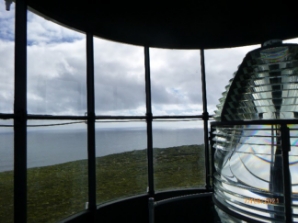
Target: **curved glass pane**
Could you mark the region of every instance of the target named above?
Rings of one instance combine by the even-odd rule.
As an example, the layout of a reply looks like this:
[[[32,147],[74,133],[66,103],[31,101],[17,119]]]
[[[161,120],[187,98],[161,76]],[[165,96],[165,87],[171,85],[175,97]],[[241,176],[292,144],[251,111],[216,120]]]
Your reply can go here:
[[[223,204],[231,210],[245,216],[264,222],[283,222],[284,220],[283,178],[282,163],[282,145],[279,125],[245,125],[237,126],[227,125],[225,126],[219,126],[212,130],[214,135],[213,141],[215,163],[214,163],[216,171],[214,177],[214,185],[215,197]]]
[[[147,141],[146,124],[145,122],[125,121],[110,121],[106,122],[102,121],[96,123],[96,158],[97,202],[100,204],[109,201],[141,194],[146,194],[148,182],[147,167]]]
[[[171,50],[150,48],[150,63],[151,81],[152,103],[152,111],[154,116],[161,115],[202,115],[202,101],[200,57],[200,50]]]
[[[13,172],[14,165],[13,160],[14,162],[14,141],[13,124],[13,120],[0,120],[0,222],[4,222],[11,223],[13,222],[13,208],[14,206],[13,202],[14,195],[13,197],[14,181],[14,170]]]
[[[262,48],[252,51],[246,56],[231,85],[230,89],[227,89],[228,95],[225,104],[221,104],[217,113],[218,119],[227,120],[249,120],[272,119],[292,119],[297,118],[296,100],[298,93],[296,85],[298,61],[297,59],[298,49],[297,45],[282,45],[280,46],[266,48]]]
[[[85,35],[63,27],[28,11],[28,27],[27,31],[28,35],[27,46],[27,73],[28,77],[27,90],[28,114],[34,114],[61,115],[84,115],[86,111],[86,44]]]
[[[217,106],[221,101],[221,99],[219,103],[219,99],[223,97],[222,93],[226,91],[228,87],[229,80],[233,78],[233,74],[236,72],[237,68],[242,62],[247,52],[259,47],[259,45],[252,45],[254,46],[249,46],[233,48],[219,49],[205,50],[205,62],[206,76],[207,94],[208,110],[209,114],[214,114],[214,111],[217,110]]]
[[[291,180],[292,187],[291,188],[292,202],[293,222],[298,222],[298,125],[288,125],[288,126],[290,130],[290,144],[291,146],[289,154],[289,165]]]
[[[283,41],[283,43],[296,43],[297,44],[298,42],[298,38],[294,38],[292,39],[288,39]]]
[[[14,26],[15,20],[14,22],[15,12],[14,5],[13,3],[9,12],[5,10],[4,2],[1,3],[0,12],[0,55],[2,55],[0,58],[0,80],[1,78],[0,85],[0,113],[13,113],[14,91],[14,30],[15,30]]]
[[[204,137],[202,122],[195,120],[179,120],[157,120],[153,122],[153,145],[154,167],[154,176],[155,190],[160,191],[174,189],[197,188],[203,188],[205,185],[205,160]]]
[[[283,176],[283,155],[284,145],[281,138],[281,128],[280,124],[270,125],[259,125],[248,124],[244,125],[225,125],[214,127],[213,132],[213,148],[215,149],[214,160],[215,171],[214,178],[215,198],[232,211],[241,215],[264,222],[285,222],[285,217],[285,190],[283,180],[287,176]],[[297,59],[298,49],[297,44],[285,44],[260,48],[247,54],[233,79],[227,87],[216,112],[216,119],[224,121],[241,120],[272,120],[285,119],[284,123],[288,123],[290,119],[297,119],[296,99],[298,95],[297,86],[297,71],[298,63]],[[296,147],[297,125],[290,125],[291,149],[289,156],[289,166],[291,177],[291,189],[293,217],[294,221],[298,220],[296,177],[296,162],[297,154]],[[218,212],[224,220],[225,216]]]
[[[145,105],[145,85],[144,62],[144,51],[143,47],[136,46],[114,42],[109,41],[97,38],[94,38],[94,50],[95,94],[95,111],[97,115],[125,115],[129,116],[134,115],[144,116],[146,112]]]
[[[88,201],[88,185],[87,162],[87,130],[85,122],[77,123],[73,121],[54,120],[50,121],[42,120],[28,120],[27,142],[28,152],[27,186],[28,190],[27,194],[28,222],[56,222],[78,212],[84,210]]]

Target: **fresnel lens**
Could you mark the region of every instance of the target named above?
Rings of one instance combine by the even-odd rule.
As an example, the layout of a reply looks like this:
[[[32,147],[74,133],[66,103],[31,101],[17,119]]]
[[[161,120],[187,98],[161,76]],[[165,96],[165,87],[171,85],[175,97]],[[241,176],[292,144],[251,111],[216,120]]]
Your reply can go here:
[[[214,151],[214,200],[218,214],[223,222],[298,222],[298,115],[298,44],[284,44],[274,41],[271,45],[264,46],[248,53],[223,94],[215,116],[216,122],[211,124],[212,144]]]

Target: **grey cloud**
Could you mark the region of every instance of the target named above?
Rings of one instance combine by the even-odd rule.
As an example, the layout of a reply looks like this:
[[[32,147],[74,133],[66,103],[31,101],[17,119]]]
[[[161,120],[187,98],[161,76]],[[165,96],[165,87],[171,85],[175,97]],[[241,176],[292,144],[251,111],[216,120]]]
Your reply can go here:
[[[201,80],[200,69],[200,51],[170,50],[151,49],[151,57],[152,97],[153,107],[164,110],[170,114],[200,113],[201,109],[201,85],[200,78]],[[165,111],[155,111],[161,114]]]
[[[83,87],[81,82],[74,80],[65,80],[62,75],[58,78],[34,82],[35,81],[31,82],[28,88],[28,112],[35,114],[66,114],[83,115],[86,111],[86,90],[84,85]]]
[[[144,69],[143,48],[124,44],[117,43],[95,38],[94,40],[95,48],[94,46],[95,60],[95,91],[96,95],[95,99],[96,111],[97,115],[117,114],[118,115],[145,115],[145,82]]]
[[[144,74],[142,69],[138,71],[134,71],[134,75],[131,77],[127,74],[132,71],[127,67],[123,66],[120,64],[114,63],[116,64],[103,64],[96,69],[95,84],[95,91],[96,95],[95,99],[96,109],[97,113],[105,113],[109,111],[118,110],[121,112],[121,110],[133,110],[142,107],[145,112],[145,87]]]
[[[28,13],[28,35],[29,39],[28,54],[28,112],[42,114],[77,114],[82,115],[86,110],[86,68],[85,39],[84,35],[57,25],[33,14]],[[95,102],[97,115],[104,114],[133,115],[137,114],[144,115],[145,111],[145,98],[144,53],[142,47],[112,42],[95,38],[94,42],[95,58]],[[201,113],[202,108],[200,50],[168,50],[150,49],[151,73],[151,86],[153,107],[155,114],[188,114]],[[242,48],[215,50],[205,50],[208,100],[209,108],[214,109],[225,87],[248,51],[259,46]],[[13,42],[0,42],[0,53],[7,56],[0,58],[0,77],[6,79],[8,83],[13,83]],[[12,89],[1,85],[0,94],[0,112],[11,110],[13,102]],[[3,23],[7,28],[3,29],[1,24],[1,32],[10,32],[12,18],[0,10],[0,18],[6,18],[9,24]]]
[[[84,38],[84,34],[80,33],[64,27],[55,23],[45,19],[40,16],[28,11],[28,20],[27,29],[28,37],[28,41],[27,41],[29,45],[39,45],[52,43],[65,42],[73,42],[80,39]]]
[[[2,55],[0,58],[0,76],[1,80],[0,87],[0,113],[10,113],[13,111],[14,93],[14,67],[13,69],[14,63],[14,46],[13,42],[5,41],[4,41],[0,39],[0,55]]]
[[[0,33],[0,39],[5,40],[10,40],[10,41],[14,40],[14,15],[15,17],[14,9],[14,5],[13,8],[12,6],[10,11],[6,11],[6,10],[3,3],[2,5],[0,2],[0,28],[1,26]]]
[[[52,44],[45,46],[28,46],[28,112],[34,114],[60,114],[83,115],[86,111],[86,64],[85,57],[82,45],[86,45],[84,39],[73,43],[64,43]]]

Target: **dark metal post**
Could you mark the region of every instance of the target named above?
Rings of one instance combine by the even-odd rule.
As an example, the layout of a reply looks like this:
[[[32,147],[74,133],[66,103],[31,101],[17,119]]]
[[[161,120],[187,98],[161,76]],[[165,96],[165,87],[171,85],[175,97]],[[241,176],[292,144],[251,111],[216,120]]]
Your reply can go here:
[[[149,217],[149,223],[154,223],[154,219],[155,215],[154,210],[155,206],[154,208],[154,199],[153,197],[149,197],[148,201]]]
[[[207,97],[205,71],[205,66],[204,49],[201,49],[200,54],[201,52],[201,74],[202,92],[203,112],[204,131],[204,135],[205,153],[205,158],[206,178],[206,189],[209,190],[211,189],[210,180],[210,173],[209,154],[209,149],[208,130],[208,124],[209,114],[207,110]]]
[[[88,174],[89,208],[93,213],[94,221],[95,223],[96,205],[96,161],[95,142],[96,144],[95,135],[95,115],[94,84],[94,63],[93,40],[93,34],[87,32],[86,37],[86,43],[87,65],[87,105],[88,127]]]
[[[27,53],[26,49],[27,45],[27,6],[25,0],[16,0],[15,17],[15,88],[14,111],[15,115],[14,124],[14,223],[23,223],[27,222],[27,172],[27,138],[26,134],[27,114],[27,69]]]
[[[149,47],[145,47],[144,49],[145,59],[145,71],[146,101],[146,111],[147,131],[147,149],[148,169],[148,181],[149,189],[148,194],[149,192],[149,197],[154,197],[154,178],[153,157],[153,149],[152,128],[152,119],[151,98],[151,87],[150,68],[150,64]]]
[[[283,169],[282,167],[283,175],[283,187],[285,212],[285,222],[287,223],[291,223],[292,221],[292,210],[291,206],[292,202],[291,195],[291,178],[289,166],[289,161],[290,141],[290,136],[289,129],[286,124],[282,124],[281,127],[282,148],[282,163]]]

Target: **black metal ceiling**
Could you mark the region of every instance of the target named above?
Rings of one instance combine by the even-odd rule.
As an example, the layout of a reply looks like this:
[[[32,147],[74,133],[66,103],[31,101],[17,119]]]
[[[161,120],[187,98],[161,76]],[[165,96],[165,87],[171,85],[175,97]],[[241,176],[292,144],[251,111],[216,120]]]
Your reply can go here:
[[[113,1],[91,0],[28,0],[28,4],[31,8],[52,19],[71,27],[84,32],[89,31],[93,32],[96,36],[116,41],[134,44],[138,45],[154,47],[183,49],[198,48],[220,48],[231,47],[255,44],[259,44],[269,39],[284,39],[293,38],[298,36],[298,29],[296,24],[297,18],[297,10],[294,4],[288,3],[283,3],[267,5],[263,5],[259,2],[250,1],[234,3],[236,1],[216,1],[176,2],[172,1],[170,5],[162,1],[155,3],[151,1],[144,1],[137,3],[130,1]]]

